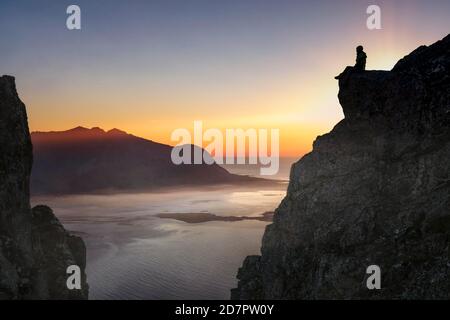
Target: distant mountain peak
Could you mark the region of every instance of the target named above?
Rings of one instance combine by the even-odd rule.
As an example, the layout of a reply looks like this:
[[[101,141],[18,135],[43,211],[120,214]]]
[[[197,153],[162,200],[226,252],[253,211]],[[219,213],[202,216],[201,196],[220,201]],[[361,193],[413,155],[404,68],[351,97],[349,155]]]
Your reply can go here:
[[[58,131],[61,133],[65,132],[80,133],[105,133],[105,130],[99,127],[93,127],[89,129],[89,128],[81,126],[77,126],[77,127],[64,131]]]
[[[112,129],[106,132],[109,135],[128,135],[128,133],[119,129],[115,128]]]
[[[70,130],[90,130],[87,128],[82,126],[78,126],[72,129]]]
[[[98,127],[94,127],[90,129],[92,132],[105,133],[105,130],[101,129],[103,128]]]
[[[56,140],[54,141],[72,139],[78,140],[81,139],[95,139],[111,137],[121,137],[130,135],[126,132],[116,128],[106,131],[99,127],[95,127],[89,128],[81,126],[78,126],[71,129],[59,131],[51,131],[47,132],[39,131],[32,132],[32,137],[34,138]]]
[[[69,130],[56,132],[36,132],[32,134],[34,157],[33,171],[31,179],[33,194],[57,194],[86,193],[111,190],[147,190],[164,187],[195,185],[207,185],[237,183],[254,183],[254,179],[234,175],[216,164],[210,165],[175,165],[171,159],[172,146],[154,142],[146,139],[138,137],[116,128],[106,131],[97,127],[91,129],[80,126]]]

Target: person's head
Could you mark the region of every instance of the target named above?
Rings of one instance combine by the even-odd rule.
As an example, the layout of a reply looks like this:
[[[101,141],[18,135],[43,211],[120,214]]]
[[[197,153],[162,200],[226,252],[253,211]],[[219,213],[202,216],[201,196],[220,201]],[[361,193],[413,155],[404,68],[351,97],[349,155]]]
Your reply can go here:
[[[363,51],[363,47],[364,46],[361,45],[357,46],[356,51],[358,52],[362,52]]]

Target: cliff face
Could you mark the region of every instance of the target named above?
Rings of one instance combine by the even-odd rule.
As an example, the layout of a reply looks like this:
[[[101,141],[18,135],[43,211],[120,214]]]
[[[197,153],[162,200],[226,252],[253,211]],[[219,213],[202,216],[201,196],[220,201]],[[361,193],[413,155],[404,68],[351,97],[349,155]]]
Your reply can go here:
[[[0,299],[87,299],[88,289],[84,272],[86,255],[84,243],[80,238],[72,236],[67,233],[48,207],[42,206],[31,209],[29,198],[29,183],[32,164],[32,146],[28,126],[25,106],[18,97],[13,77],[3,76],[0,80]],[[66,270],[68,266],[77,264],[82,270],[82,290],[68,290],[66,286],[67,275]]]
[[[262,255],[247,257],[238,273],[238,288],[232,290],[232,299],[383,299],[450,298],[450,69],[450,35],[429,47],[421,47],[399,61],[392,71],[371,71],[350,74],[339,80],[339,100],[346,116],[331,132],[316,139],[312,152],[293,165],[287,195],[276,211],[273,224],[268,226],[263,238]],[[381,290],[368,290],[366,284],[368,265],[378,265],[381,270]]]

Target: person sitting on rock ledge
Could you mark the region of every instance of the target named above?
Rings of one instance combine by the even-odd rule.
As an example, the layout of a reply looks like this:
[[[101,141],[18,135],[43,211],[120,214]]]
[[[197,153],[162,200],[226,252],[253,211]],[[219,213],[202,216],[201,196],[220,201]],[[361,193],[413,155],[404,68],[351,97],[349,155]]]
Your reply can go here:
[[[354,67],[348,66],[345,69],[341,74],[335,77],[335,79],[340,79],[346,74],[352,72],[358,72],[365,71],[367,55],[366,54],[363,50],[363,46],[359,45],[356,49],[357,56],[356,57],[356,63]]]

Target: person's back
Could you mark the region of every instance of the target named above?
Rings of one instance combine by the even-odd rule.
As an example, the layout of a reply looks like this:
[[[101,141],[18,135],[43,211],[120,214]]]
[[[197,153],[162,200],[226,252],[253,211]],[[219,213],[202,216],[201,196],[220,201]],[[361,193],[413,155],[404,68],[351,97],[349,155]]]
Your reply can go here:
[[[356,71],[364,71],[366,66],[366,62],[367,56],[365,52],[364,53],[363,48],[362,46],[358,46],[356,50],[357,52],[356,62],[355,67],[354,67]]]

